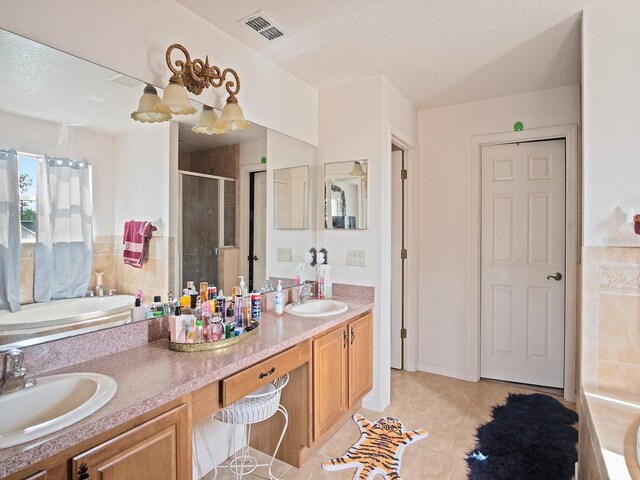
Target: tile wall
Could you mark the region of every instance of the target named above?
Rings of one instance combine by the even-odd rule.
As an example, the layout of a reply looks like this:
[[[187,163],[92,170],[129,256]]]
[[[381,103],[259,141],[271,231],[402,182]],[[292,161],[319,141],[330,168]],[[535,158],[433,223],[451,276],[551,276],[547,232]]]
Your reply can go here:
[[[637,393],[640,389],[640,248],[607,248],[585,247],[583,251],[582,327],[581,336],[581,373],[582,385],[617,390],[629,393]]]

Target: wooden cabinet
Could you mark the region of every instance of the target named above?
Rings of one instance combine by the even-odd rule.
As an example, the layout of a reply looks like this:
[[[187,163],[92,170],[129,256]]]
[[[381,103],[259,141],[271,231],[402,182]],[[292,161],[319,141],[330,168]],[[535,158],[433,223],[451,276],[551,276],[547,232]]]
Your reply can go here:
[[[313,344],[314,436],[316,440],[331,430],[337,421],[372,388],[372,314],[369,313],[314,340]]]
[[[350,406],[363,397],[372,389],[372,350],[373,328],[372,315],[368,314],[349,324],[349,336],[350,340],[349,351],[349,402]]]
[[[191,478],[191,442],[188,410],[188,405],[181,405],[77,456],[72,459],[73,479],[110,480],[136,480],[140,479],[173,480]]]
[[[313,344],[314,421],[314,437],[318,438],[332,427],[334,423],[345,414],[349,406],[348,377],[348,347],[347,326],[343,326],[315,340]]]

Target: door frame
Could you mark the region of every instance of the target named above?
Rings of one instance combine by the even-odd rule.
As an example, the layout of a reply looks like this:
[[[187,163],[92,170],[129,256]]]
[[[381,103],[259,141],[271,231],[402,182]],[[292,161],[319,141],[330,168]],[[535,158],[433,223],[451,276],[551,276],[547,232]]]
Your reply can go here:
[[[405,370],[412,372],[418,371],[418,338],[419,264],[420,243],[418,238],[419,226],[417,221],[408,221],[405,246],[408,252],[405,275],[405,327],[407,331],[405,342],[404,362]],[[405,214],[407,219],[419,219],[419,154],[417,142],[390,123],[387,140],[388,154],[388,160],[384,174],[386,178],[385,191],[391,194],[391,144],[394,144],[403,150],[405,157],[405,167],[408,172],[406,197],[407,201]],[[383,228],[383,239],[381,251],[389,253],[384,255],[382,266],[382,292],[390,292],[392,279],[390,274],[391,270],[391,231],[389,227],[385,233]],[[390,332],[391,325],[390,320],[391,302],[382,294],[381,309],[387,320],[381,328],[381,332]],[[389,206],[388,213],[388,228],[391,224],[391,215]],[[386,367],[390,369],[390,346]]]
[[[471,263],[470,288],[471,296],[469,316],[470,320],[470,373],[476,382],[480,380],[481,337],[480,332],[481,310],[481,202],[482,186],[481,169],[482,147],[486,146],[520,142],[556,139],[564,139],[566,155],[565,170],[565,280],[565,341],[564,364],[564,398],[568,401],[575,402],[576,376],[577,310],[577,293],[579,252],[578,219],[579,186],[578,179],[578,126],[574,124],[519,131],[475,136],[471,138]]]
[[[260,163],[258,164],[244,165],[240,167],[239,190],[239,217],[240,221],[239,228],[239,238],[247,241],[239,241],[239,255],[240,257],[239,274],[248,279],[248,262],[247,258],[249,253],[249,220],[250,194],[249,190],[251,173],[263,171],[267,172],[267,165]]]

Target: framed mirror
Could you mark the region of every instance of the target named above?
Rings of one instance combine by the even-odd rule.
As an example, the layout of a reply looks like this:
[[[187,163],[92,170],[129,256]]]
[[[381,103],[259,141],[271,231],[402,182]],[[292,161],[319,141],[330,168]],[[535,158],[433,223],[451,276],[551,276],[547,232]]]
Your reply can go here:
[[[310,196],[309,179],[309,166],[292,167],[274,170],[273,183],[274,213],[274,228],[279,229],[310,229],[309,212],[309,200]]]
[[[367,183],[367,160],[358,160],[325,164],[324,181],[325,228],[342,230],[353,229],[360,230],[367,229],[368,202]]]

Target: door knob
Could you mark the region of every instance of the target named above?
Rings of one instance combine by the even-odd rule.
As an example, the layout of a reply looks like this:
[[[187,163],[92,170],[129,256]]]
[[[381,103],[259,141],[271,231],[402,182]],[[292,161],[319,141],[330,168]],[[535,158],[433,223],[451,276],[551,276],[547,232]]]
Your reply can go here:
[[[563,277],[561,273],[559,272],[555,273],[557,274],[551,275],[549,275],[545,278],[549,279],[553,279],[557,281],[560,281]]]
[[[258,259],[257,255],[253,255],[255,256],[249,256],[247,257],[248,261],[258,261]]]

